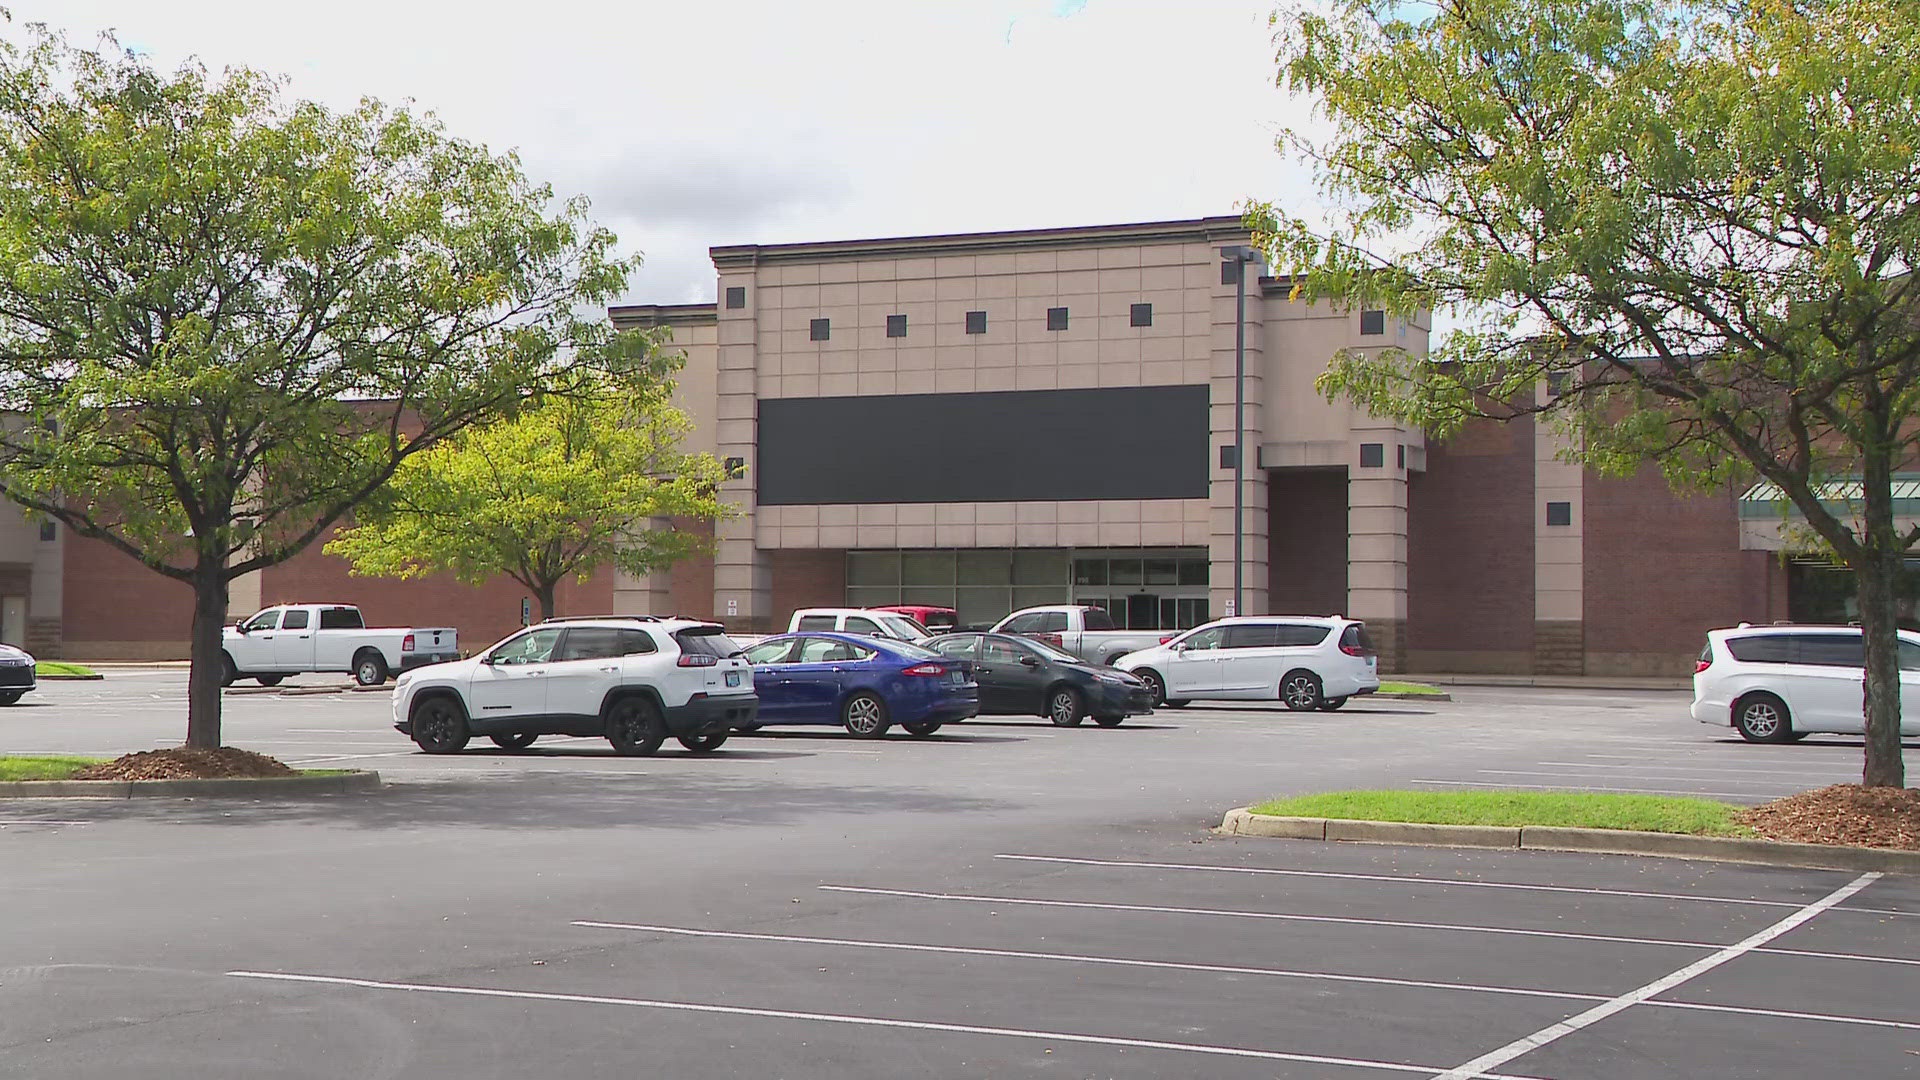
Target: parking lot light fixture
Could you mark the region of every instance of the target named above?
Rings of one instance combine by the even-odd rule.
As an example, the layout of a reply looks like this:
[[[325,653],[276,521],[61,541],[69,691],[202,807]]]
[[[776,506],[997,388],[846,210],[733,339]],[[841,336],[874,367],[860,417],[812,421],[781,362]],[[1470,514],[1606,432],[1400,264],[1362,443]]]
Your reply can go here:
[[[1258,249],[1245,245],[1230,245],[1218,249],[1225,263],[1234,267],[1232,276],[1236,287],[1234,445],[1233,465],[1234,511],[1233,595],[1232,615],[1246,615],[1243,590],[1244,570],[1244,463],[1245,347],[1246,273],[1249,266],[1263,266],[1263,258]]]

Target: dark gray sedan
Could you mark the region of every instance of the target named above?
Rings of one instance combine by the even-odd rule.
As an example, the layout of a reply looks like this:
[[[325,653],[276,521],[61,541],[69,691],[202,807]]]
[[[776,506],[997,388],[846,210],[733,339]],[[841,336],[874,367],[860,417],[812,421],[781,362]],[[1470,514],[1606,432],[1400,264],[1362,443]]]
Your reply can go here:
[[[1069,653],[1023,636],[989,633],[955,633],[934,638],[921,644],[952,658],[971,661],[979,692],[980,715],[1032,715],[1045,717],[1062,726],[1077,725],[1090,714],[1100,726],[1118,726],[1127,716],[1152,712],[1151,691],[1140,679],[1112,668],[1093,665]]]

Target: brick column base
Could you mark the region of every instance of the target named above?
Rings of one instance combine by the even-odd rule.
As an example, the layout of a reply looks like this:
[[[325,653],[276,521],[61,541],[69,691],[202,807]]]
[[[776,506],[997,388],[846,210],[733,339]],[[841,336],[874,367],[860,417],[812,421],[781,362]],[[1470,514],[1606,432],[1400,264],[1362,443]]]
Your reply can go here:
[[[25,649],[37,659],[58,659],[62,656],[63,622],[59,617],[31,617],[27,620]]]
[[[1584,624],[1577,621],[1536,621],[1534,625],[1534,650],[1533,673],[1541,675],[1585,675]]]
[[[1366,619],[1365,623],[1378,657],[1378,670],[1382,675],[1406,672],[1406,633],[1405,620],[1395,619]]]

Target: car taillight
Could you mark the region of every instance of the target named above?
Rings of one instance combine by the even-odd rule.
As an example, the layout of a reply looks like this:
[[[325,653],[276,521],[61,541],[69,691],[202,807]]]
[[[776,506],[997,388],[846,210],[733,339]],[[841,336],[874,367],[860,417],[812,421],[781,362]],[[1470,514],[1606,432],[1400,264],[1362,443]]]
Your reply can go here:
[[[944,675],[947,669],[942,665],[935,663],[924,663],[903,669],[902,675],[921,677],[935,677]]]
[[[695,653],[682,653],[678,659],[677,666],[682,667],[700,667],[717,666],[719,658],[711,654]]]
[[[1346,655],[1357,657],[1364,657],[1371,654],[1369,650],[1362,646],[1342,643],[1339,649]]]
[[[415,650],[416,646],[415,636],[410,633],[404,636],[401,647],[403,652],[410,652]]]
[[[1711,659],[1701,658],[1696,660],[1695,674],[1706,671],[1711,665]]]

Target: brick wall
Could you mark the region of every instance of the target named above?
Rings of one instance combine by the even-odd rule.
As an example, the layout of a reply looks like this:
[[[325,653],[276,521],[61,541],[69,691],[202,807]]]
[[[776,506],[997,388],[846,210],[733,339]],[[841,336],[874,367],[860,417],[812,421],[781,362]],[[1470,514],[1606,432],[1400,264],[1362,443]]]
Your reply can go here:
[[[668,588],[671,613],[691,618],[712,619],[716,617],[714,606],[714,555],[708,554],[686,559],[674,565],[668,572]],[[714,534],[714,524],[709,521],[696,522],[676,519],[673,524],[674,529],[697,532],[710,540]]]
[[[1527,672],[1534,662],[1534,427],[1529,421],[1475,423],[1447,444],[1429,443],[1426,473],[1411,476],[1409,494],[1409,615],[1406,628],[1406,660],[1410,671]]]
[[[1734,491],[1703,495],[1677,495],[1650,466],[1629,479],[1605,479],[1589,475],[1583,493],[1585,556],[1583,582],[1588,675],[1688,675],[1708,629],[1746,621],[1764,621],[1776,589],[1764,553],[1740,551]],[[1784,618],[1784,573],[1777,594]]]
[[[1269,524],[1269,613],[1325,615],[1346,612],[1348,582],[1347,477],[1344,470],[1274,470],[1268,472]]]
[[[777,550],[769,553],[772,581],[772,598],[771,631],[784,631],[792,613],[797,607],[846,606],[846,553],[841,550]]]
[[[78,537],[63,528],[63,654],[76,659],[132,659],[185,658],[190,633],[193,598],[189,586],[158,574],[103,542]]]
[[[532,599],[529,590],[504,576],[480,586],[467,586],[444,574],[406,581],[351,576],[346,561],[323,552],[320,540],[291,560],[262,572],[261,605],[300,602],[338,602],[358,605],[371,626],[454,626],[464,652],[475,652],[520,627],[521,598]],[[555,614],[614,614],[611,572],[602,571],[582,583],[569,579],[558,586]],[[540,617],[537,601],[533,601],[533,619]]]

